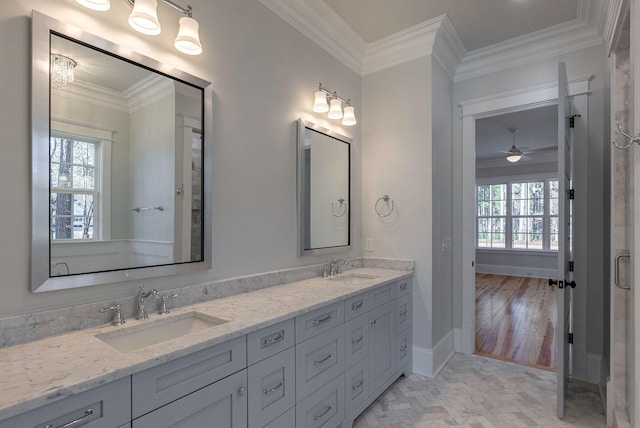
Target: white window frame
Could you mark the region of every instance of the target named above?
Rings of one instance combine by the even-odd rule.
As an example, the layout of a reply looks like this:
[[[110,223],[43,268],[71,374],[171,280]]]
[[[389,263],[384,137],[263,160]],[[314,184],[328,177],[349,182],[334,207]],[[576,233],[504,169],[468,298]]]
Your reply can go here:
[[[72,123],[61,119],[51,119],[51,136],[73,139],[90,142],[96,144],[95,174],[94,178],[95,182],[94,201],[97,207],[94,211],[94,230],[93,239],[61,239],[51,240],[51,244],[60,243],[83,243],[97,241],[109,240],[111,236],[111,155],[113,139],[113,132],[76,123]]]
[[[505,247],[480,247],[478,244],[478,229],[476,226],[476,250],[486,251],[509,252],[530,252],[535,253],[546,252],[557,253],[558,249],[550,249],[550,221],[551,217],[558,217],[550,215],[550,181],[558,180],[557,173],[545,173],[543,174],[492,177],[487,177],[477,178],[475,189],[475,209],[476,225],[478,225],[478,220],[481,216],[478,215],[478,197],[477,190],[478,186],[505,184],[507,185],[507,199]],[[512,220],[514,216],[512,214],[512,184],[517,183],[536,182],[534,181],[545,181],[544,192],[543,235],[543,249],[529,248],[513,248],[513,229]],[[534,217],[541,217],[536,215],[534,216],[516,216],[521,218]]]

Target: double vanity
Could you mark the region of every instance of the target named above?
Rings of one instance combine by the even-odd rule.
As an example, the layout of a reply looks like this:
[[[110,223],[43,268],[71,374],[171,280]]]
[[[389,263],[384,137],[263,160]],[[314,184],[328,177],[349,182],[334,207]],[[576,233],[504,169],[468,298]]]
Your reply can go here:
[[[122,326],[106,325],[3,348],[0,359],[3,375],[0,394],[0,428],[29,427],[73,427],[136,428],[169,426],[192,427],[350,427],[354,419],[400,376],[411,372],[412,272],[372,268],[358,268],[330,278],[313,278],[174,309],[167,315],[150,314],[147,320],[129,320]]]

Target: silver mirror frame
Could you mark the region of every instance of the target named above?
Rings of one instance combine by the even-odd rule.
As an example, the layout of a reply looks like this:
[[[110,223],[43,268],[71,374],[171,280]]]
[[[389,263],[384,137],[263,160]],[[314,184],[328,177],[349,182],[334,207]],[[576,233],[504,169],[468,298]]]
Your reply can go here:
[[[309,222],[305,215],[304,205],[305,201],[305,189],[307,188],[306,175],[304,169],[305,162],[304,155],[304,141],[305,129],[308,128],[337,139],[346,143],[349,145],[349,201],[351,201],[352,188],[351,177],[351,149],[352,139],[343,135],[302,119],[298,119],[297,124],[297,198],[298,220],[298,241],[299,255],[304,256],[323,255],[347,252],[351,250],[352,246],[352,218],[350,208],[348,211],[348,244],[339,246],[307,249],[305,243],[305,231],[310,227]]]
[[[31,137],[32,221],[31,252],[31,291],[38,292],[65,289],[189,273],[210,269],[212,264],[212,202],[212,161],[211,154],[213,118],[212,113],[212,99],[213,89],[211,83],[170,66],[159,62],[33,10],[32,17],[32,32],[31,121],[32,133]],[[50,36],[52,32],[62,35],[99,50],[197,87],[203,90],[203,116],[202,120],[204,144],[203,148],[204,174],[203,205],[204,209],[203,228],[204,246],[203,251],[204,261],[155,266],[55,277],[50,277],[49,197],[49,146],[50,124],[50,93],[49,72]]]

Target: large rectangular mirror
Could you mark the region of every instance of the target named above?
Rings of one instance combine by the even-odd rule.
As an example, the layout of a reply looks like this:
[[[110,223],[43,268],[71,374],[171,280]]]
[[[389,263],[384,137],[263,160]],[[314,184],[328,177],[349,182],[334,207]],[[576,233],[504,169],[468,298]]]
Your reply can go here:
[[[351,247],[351,189],[350,185],[351,139],[312,123],[299,119],[298,124],[298,200],[299,222],[299,246],[301,255],[317,255],[349,251]]]
[[[206,147],[210,142],[211,112],[211,83],[138,54],[34,11],[32,35],[32,291],[45,291],[190,272],[210,268],[210,212],[206,209],[210,194],[210,171]]]

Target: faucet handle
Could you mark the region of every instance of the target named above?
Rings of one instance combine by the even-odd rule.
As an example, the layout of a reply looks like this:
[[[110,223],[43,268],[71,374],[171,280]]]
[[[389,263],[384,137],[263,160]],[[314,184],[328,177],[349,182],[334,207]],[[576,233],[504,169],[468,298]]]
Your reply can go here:
[[[159,314],[162,314],[160,315],[171,313],[168,309],[167,304],[168,299],[173,299],[177,297],[179,293],[173,293],[175,294],[159,295],[156,294],[156,298],[160,298],[161,302],[159,306]]]
[[[121,311],[121,305],[119,304],[115,304],[115,305],[107,307],[102,307],[99,309],[101,313],[109,310],[114,312],[113,320],[112,320],[111,324],[115,326],[118,326],[124,324],[125,322],[124,318]]]

